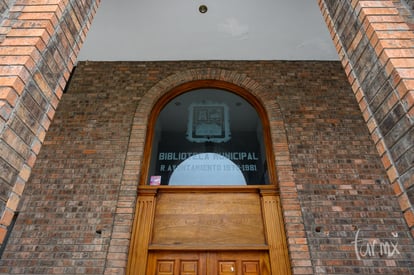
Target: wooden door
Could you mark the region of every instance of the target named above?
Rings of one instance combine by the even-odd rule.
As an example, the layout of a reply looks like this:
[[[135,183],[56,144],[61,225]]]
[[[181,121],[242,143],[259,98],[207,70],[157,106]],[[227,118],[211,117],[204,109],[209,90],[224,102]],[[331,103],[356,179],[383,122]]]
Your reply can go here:
[[[146,275],[154,274],[152,275],[196,275],[205,274],[206,268],[206,260],[205,253],[197,252],[153,252],[149,253],[147,269]]]
[[[269,257],[266,252],[261,251],[245,252],[234,251],[228,252],[219,252],[215,251],[205,252],[179,252],[164,251],[160,252],[151,252],[149,255],[146,275],[270,275]]]
[[[135,221],[129,257],[127,275],[170,274],[244,274],[248,275],[257,274],[287,275],[291,274],[280,206],[278,197],[271,188],[266,189],[262,186],[259,191],[253,187],[210,188],[192,187],[171,189],[170,188],[141,187],[137,203],[137,217]],[[267,254],[256,259],[248,253],[260,253]]]
[[[249,252],[243,251],[233,251],[231,252],[214,252],[208,254],[208,265],[207,270],[210,272],[206,274],[217,275],[270,275],[270,267],[268,253],[264,251],[253,251]]]

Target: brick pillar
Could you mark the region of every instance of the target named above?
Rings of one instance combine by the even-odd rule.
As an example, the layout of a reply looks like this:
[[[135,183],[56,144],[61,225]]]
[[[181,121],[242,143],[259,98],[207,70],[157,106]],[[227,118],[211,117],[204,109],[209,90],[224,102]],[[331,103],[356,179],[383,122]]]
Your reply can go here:
[[[53,117],[67,81],[74,66],[76,58],[97,8],[101,0],[0,0],[0,10],[2,14],[0,30],[0,244],[2,244],[7,231],[19,203],[25,184],[29,177],[47,131]]]
[[[1,23],[2,19],[6,17],[7,12],[8,12],[10,7],[12,4],[12,0],[0,0],[0,21]]]
[[[414,237],[414,129],[414,36],[411,19],[412,11],[400,1],[395,1],[319,0],[320,7],[355,95],[390,181],[397,196],[406,221]]]

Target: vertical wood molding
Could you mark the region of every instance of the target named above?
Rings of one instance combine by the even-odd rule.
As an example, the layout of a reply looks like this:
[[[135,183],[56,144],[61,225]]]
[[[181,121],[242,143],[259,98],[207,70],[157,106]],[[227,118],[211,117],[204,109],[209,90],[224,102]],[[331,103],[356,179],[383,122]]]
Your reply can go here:
[[[282,214],[280,204],[280,199],[275,193],[271,192],[262,192],[262,207],[263,211],[264,223],[267,240],[269,247],[269,254],[272,274],[284,274],[288,275],[291,274],[291,269],[289,259],[287,244]]]
[[[129,252],[127,271],[128,275],[146,275],[146,267],[148,255],[148,247],[150,239],[154,216],[155,208],[155,200],[156,191],[140,194],[139,193],[136,208],[136,216],[134,222],[132,234],[131,244]]]

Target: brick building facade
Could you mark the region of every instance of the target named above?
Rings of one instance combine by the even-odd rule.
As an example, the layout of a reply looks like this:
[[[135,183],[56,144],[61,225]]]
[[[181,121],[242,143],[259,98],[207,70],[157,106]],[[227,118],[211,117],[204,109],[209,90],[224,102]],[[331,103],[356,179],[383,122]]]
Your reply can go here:
[[[17,0],[0,2],[3,15],[0,31],[0,158],[1,240],[11,233],[2,256],[0,272],[6,274],[123,274],[127,265],[128,251],[148,115],[158,98],[176,86],[194,80],[217,79],[238,85],[255,95],[264,105],[270,120],[286,233],[293,274],[385,274],[412,274],[414,216],[413,211],[413,149],[413,64],[411,10],[401,1],[318,1],[342,62],[210,61],[196,62],[80,62],[67,87],[77,54],[100,1]],[[388,254],[366,252],[373,239],[392,246]],[[9,231],[18,212],[15,226]],[[361,246],[355,246],[356,239]]]

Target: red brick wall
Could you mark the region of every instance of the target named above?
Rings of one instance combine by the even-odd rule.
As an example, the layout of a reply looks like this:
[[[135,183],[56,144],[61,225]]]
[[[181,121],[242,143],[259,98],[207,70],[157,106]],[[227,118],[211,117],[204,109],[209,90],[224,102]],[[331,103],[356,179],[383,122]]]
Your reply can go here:
[[[294,274],[374,274],[408,274],[413,271],[414,244],[393,191],[343,70],[339,62],[288,62],[207,61],[203,62],[80,62],[69,88],[68,93],[64,94],[24,193],[24,203],[0,265],[0,272],[12,274],[123,274],[127,263],[127,257],[148,114],[157,99],[172,88],[187,81],[202,79],[219,79],[240,85],[257,96],[267,111],[270,121],[289,250]],[[358,233],[359,249],[366,253],[366,244],[373,240],[384,243],[397,242],[398,255],[380,256],[378,246],[375,255],[361,255],[360,250],[355,251],[355,238]]]
[[[36,160],[76,57],[99,1],[71,0],[14,0],[0,2],[3,11],[0,32],[0,243],[2,242],[22,196],[23,190]],[[405,219],[414,236],[413,131],[414,97],[413,90],[412,11],[406,10],[400,0],[390,1],[346,1],[320,0],[319,4],[338,51],[345,72],[381,161]],[[331,263],[320,260],[313,247],[310,254],[317,272],[324,272]],[[294,259],[300,263],[295,272],[309,272],[309,254]],[[114,252],[112,261],[122,269],[124,262],[123,257]],[[154,69],[149,77],[157,77],[158,69]],[[338,255],[339,260],[333,264],[341,266],[342,255]],[[314,231],[320,233],[324,226],[317,226]],[[336,213],[345,208],[334,206]],[[308,223],[309,216],[299,216]],[[132,90],[142,83],[133,83]],[[362,272],[371,271],[367,266]],[[397,264],[391,260],[388,265]],[[128,236],[124,231],[120,236]],[[299,235],[305,231],[297,230]],[[135,166],[140,162],[132,161]],[[298,188],[307,188],[304,184]],[[30,249],[41,249],[34,246]],[[306,232],[314,232],[308,228]],[[363,269],[358,261],[358,267]]]
[[[402,0],[405,1],[409,8],[414,9],[414,1],[412,0]]]
[[[0,21],[4,18],[6,14],[7,14],[10,7],[10,1],[8,0],[0,0]]]
[[[74,65],[76,57],[97,7],[99,0],[90,1],[48,0],[15,0],[1,2],[2,16],[0,31],[0,245],[3,241],[8,228],[20,201],[25,184],[28,179],[62,94],[64,88]]]
[[[414,237],[414,99],[414,37],[412,19],[412,10],[405,9],[401,1],[327,1],[318,1],[334,41],[342,63],[357,100],[388,176],[410,229]]]

